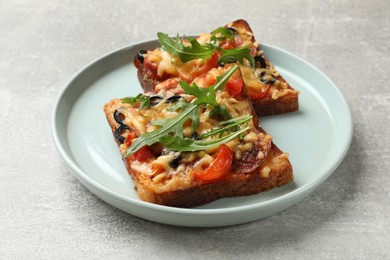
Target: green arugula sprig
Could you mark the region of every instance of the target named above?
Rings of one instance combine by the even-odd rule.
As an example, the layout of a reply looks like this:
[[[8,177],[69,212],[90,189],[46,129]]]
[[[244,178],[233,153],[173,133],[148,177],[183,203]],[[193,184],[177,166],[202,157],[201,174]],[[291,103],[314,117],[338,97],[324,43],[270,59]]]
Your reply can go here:
[[[247,59],[252,66],[256,63],[255,62],[254,58],[251,54],[250,50],[247,45],[242,47],[236,48],[235,48],[227,50],[223,52],[222,56],[220,56],[217,62],[217,63],[221,64],[222,63],[226,63],[224,64],[231,63],[237,61],[239,61],[242,65],[244,61],[244,59]]]
[[[170,150],[174,151],[193,152],[193,151],[206,150],[223,144],[230,141],[235,138],[239,136],[244,132],[250,129],[248,125],[247,127],[243,128],[236,132],[234,132],[216,139],[204,140],[195,140],[187,138],[184,138],[177,136],[168,135],[161,138],[161,143]]]
[[[175,40],[171,38],[166,34],[159,32],[157,34],[160,43],[163,49],[172,55],[177,56],[181,59],[182,62],[187,62],[194,59],[206,59],[210,58],[213,54],[215,49],[213,45],[207,44],[201,45],[197,40],[193,38],[189,38],[188,40],[191,46],[185,46],[183,40],[183,36],[181,39],[178,35]]]
[[[183,136],[183,125],[185,121],[189,118],[195,119],[195,121],[199,122],[198,115],[197,106],[190,103],[180,102],[176,105],[176,108],[183,108],[182,112],[175,117],[167,119],[162,119],[151,122],[152,125],[158,125],[162,126],[158,130],[142,134],[135,139],[131,146],[127,149],[126,158],[132,154],[140,149],[145,145],[150,146],[155,143],[161,142],[164,140],[164,136],[171,135],[181,137]]]
[[[215,46],[219,46],[220,41],[228,40],[232,41],[234,39],[234,35],[233,31],[227,28],[221,27],[218,28],[212,32],[210,39],[210,42]]]
[[[208,88],[202,88],[198,87],[195,82],[191,87],[187,82],[182,82],[184,81],[179,82],[180,85],[186,93],[197,97],[194,103],[197,105],[202,104],[206,104],[214,106],[214,108],[209,115],[213,116],[218,114],[222,115],[226,119],[232,118],[228,112],[225,107],[218,104],[215,98],[216,91],[224,89],[227,81],[237,69],[239,67],[235,64],[230,70],[221,75],[216,77],[216,83]]]
[[[150,99],[142,94],[139,94],[135,97],[127,97],[122,99],[122,103],[128,103],[132,105],[134,105],[140,102],[140,106],[139,109],[141,110],[145,108],[149,108],[150,107],[151,103]]]
[[[237,61],[243,64],[244,58],[248,60],[253,67],[255,63],[253,56],[250,53],[249,46],[245,46],[226,50],[219,47],[219,42],[223,40],[233,40],[234,38],[233,32],[229,29],[220,27],[213,32],[210,38],[210,42],[208,43],[200,44],[196,39],[192,38],[187,39],[190,45],[184,45],[184,37],[177,36],[176,40],[161,32],[157,32],[158,39],[163,49],[172,55],[179,57],[182,62],[187,62],[191,60],[198,59],[208,60],[213,55],[215,51],[219,52],[221,56],[217,62],[218,64],[225,63],[231,63]]]
[[[216,91],[221,90],[223,91],[227,82],[229,79],[238,68],[238,65],[234,65],[233,67],[221,75],[216,77],[216,83],[213,85],[207,88],[202,88],[198,87],[195,82],[191,87],[187,82],[181,81],[179,83],[180,85],[186,93],[192,95],[196,97],[195,104],[207,104],[215,106],[219,106],[215,98],[215,95]]]
[[[180,111],[176,117],[165,119],[159,119],[151,122],[152,125],[160,126],[160,128],[154,131],[142,134],[136,138],[127,151],[126,156],[127,157],[134,153],[145,145],[149,146],[155,143],[160,143],[169,149],[175,151],[193,151],[204,150],[221,145],[241,135],[251,127],[247,126],[240,129],[239,126],[248,122],[253,116],[240,117],[233,120],[229,114],[226,120],[219,123],[225,127],[211,130],[209,133],[202,135],[200,140],[194,140],[183,136],[183,125],[187,120],[191,120],[194,131],[198,129],[200,123],[199,116],[199,109],[206,106],[212,106],[227,111],[224,107],[219,105],[216,101],[215,96],[216,91],[221,90],[223,91],[227,81],[234,72],[239,68],[237,64],[229,70],[217,78],[217,82],[208,88],[202,89],[195,85],[191,86],[187,83],[180,83],[187,94],[193,95],[198,98],[192,103],[181,101],[170,107],[168,111]],[[218,135],[219,134],[218,138],[205,139],[205,138]]]
[[[199,138],[202,139],[206,138],[210,136],[215,136],[219,134],[220,138],[225,132],[237,131],[241,125],[247,123],[252,119],[252,115],[244,115],[244,116],[233,118],[223,121],[219,122],[219,125],[226,125],[225,127],[221,128],[212,129],[206,133],[200,136]]]

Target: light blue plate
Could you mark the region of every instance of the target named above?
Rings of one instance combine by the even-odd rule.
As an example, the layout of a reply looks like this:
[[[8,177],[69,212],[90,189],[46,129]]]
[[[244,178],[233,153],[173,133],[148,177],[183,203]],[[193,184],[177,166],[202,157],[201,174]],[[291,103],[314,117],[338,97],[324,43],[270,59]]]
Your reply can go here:
[[[133,58],[140,49],[151,49],[159,44],[155,40],[131,45],[112,52],[90,63],[72,78],[59,96],[55,106],[52,121],[52,134],[58,151],[83,185],[96,195],[108,203],[128,213],[149,220],[173,225],[203,227],[232,225],[256,220],[281,211],[293,205],[308,195],[329,177],[343,159],[349,147],[352,136],[352,122],[348,105],[337,87],[320,71],[303,60],[283,50],[270,46],[262,45],[266,55],[291,85],[301,92],[299,99],[300,107],[298,112],[264,118],[260,119],[263,128],[272,135],[277,146],[289,153],[295,176],[294,182],[286,186],[253,196],[222,199],[199,208],[185,209],[156,205],[139,200],[133,188],[133,184],[127,173],[103,111],[103,105],[111,99],[137,95],[142,92],[133,63]]]

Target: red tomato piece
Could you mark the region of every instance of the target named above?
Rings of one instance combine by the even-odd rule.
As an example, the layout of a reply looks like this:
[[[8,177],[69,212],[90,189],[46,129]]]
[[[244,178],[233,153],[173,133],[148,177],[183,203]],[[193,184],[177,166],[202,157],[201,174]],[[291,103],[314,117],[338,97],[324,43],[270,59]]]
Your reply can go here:
[[[259,48],[255,47],[253,44],[249,46],[250,52],[253,57],[257,56],[257,53],[258,49]]]
[[[177,87],[178,87],[179,81],[179,79],[177,78],[170,78],[166,80],[161,83],[160,84],[160,89],[163,89],[168,90],[173,89]]]
[[[143,147],[131,155],[128,159],[129,160],[134,161],[145,162],[152,158],[153,158],[153,154],[149,148],[148,146],[143,146]]]
[[[154,156],[151,150],[148,146],[143,146],[143,147],[134,153],[129,157],[126,159],[130,162],[135,161],[145,162],[147,161]],[[125,142],[123,143],[128,147],[130,147],[137,136],[138,135],[134,132],[130,132],[126,138]]]
[[[144,59],[143,67],[143,71],[145,75],[149,78],[155,79],[159,78],[157,74],[158,64],[156,63],[150,62],[148,58]]]
[[[128,147],[130,147],[133,141],[137,136],[135,132],[130,132],[126,138],[124,144]]]
[[[195,174],[195,178],[202,181],[207,182],[212,182],[220,180],[220,179],[228,173],[231,167],[233,159],[233,152],[225,145],[221,145],[221,146],[215,159],[204,172],[196,172]]]
[[[241,93],[243,86],[243,82],[242,78],[238,78],[234,79],[230,78],[226,84],[225,90],[231,95],[229,96],[234,96],[240,93]]]
[[[181,80],[188,82],[192,81],[197,77],[205,73],[206,73],[212,69],[217,67],[217,62],[219,58],[219,56],[218,52],[214,52],[212,56],[207,60],[201,61],[193,61],[191,68],[189,69],[188,64],[184,65],[182,69],[182,67],[177,67],[178,72],[178,76],[179,76]]]
[[[216,78],[207,73],[204,73],[196,78],[196,83],[199,87],[206,88],[207,88],[216,83]]]
[[[154,174],[158,174],[163,172],[165,171],[164,167],[157,163],[153,163],[152,168],[152,169],[154,173]]]
[[[242,41],[241,37],[234,37],[234,46],[237,47],[241,47],[243,44],[243,39]]]
[[[225,50],[227,50],[231,49],[235,47],[235,45],[234,41],[226,40],[220,43],[220,47]]]
[[[199,68],[196,72],[194,76],[195,77],[207,72],[216,67],[217,67],[217,62],[219,58],[219,56],[217,52],[214,52],[214,53],[210,59],[201,66]]]
[[[249,87],[247,88],[249,97],[253,100],[257,100],[262,98],[266,96],[268,93],[271,85],[267,84],[261,89],[254,89]]]

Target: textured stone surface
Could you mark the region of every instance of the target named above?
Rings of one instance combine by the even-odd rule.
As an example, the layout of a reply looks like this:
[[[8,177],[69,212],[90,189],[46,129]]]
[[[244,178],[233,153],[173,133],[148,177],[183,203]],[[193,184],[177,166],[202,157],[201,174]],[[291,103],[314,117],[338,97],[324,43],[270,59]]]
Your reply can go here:
[[[390,115],[389,60],[390,37],[390,2],[378,0],[338,1],[180,1],[93,1],[60,0],[46,1],[18,0],[1,0],[0,5],[0,237],[0,259],[29,258],[144,258],[197,259],[201,258],[286,259],[390,259],[390,200],[390,155],[389,123]],[[157,31],[198,33],[238,18],[248,19],[260,41],[288,50],[309,61],[328,75],[339,87],[350,105],[354,121],[354,134],[351,147],[345,159],[332,176],[311,196],[282,213],[244,225],[213,229],[195,229],[172,227],[149,222],[126,214],[108,205],[93,195],[80,184],[56,152],[50,136],[50,120],[54,101],[67,80],[83,66],[100,55],[129,43],[154,38]]]

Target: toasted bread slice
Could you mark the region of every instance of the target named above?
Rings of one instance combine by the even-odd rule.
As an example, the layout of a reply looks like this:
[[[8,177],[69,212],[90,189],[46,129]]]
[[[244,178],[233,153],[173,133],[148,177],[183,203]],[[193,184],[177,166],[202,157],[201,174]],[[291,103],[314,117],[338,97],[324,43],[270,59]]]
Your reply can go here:
[[[245,46],[249,46],[250,52],[255,59],[256,65],[255,69],[251,66],[243,66],[242,70],[245,70],[243,76],[249,98],[251,99],[258,116],[264,116],[296,111],[299,107],[298,98],[299,92],[290,86],[275,68],[273,64],[265,57],[259,43],[257,42],[249,25],[245,20],[238,20],[224,26],[234,31],[234,39],[230,42],[221,43],[221,48],[236,48]],[[169,79],[175,78],[189,82],[191,82],[211,69],[223,65],[216,63],[217,58],[214,54],[209,60],[204,61],[200,59],[191,61],[184,63],[158,47],[154,50],[144,50],[134,59],[134,63],[138,70],[137,74],[141,85],[145,91],[154,91],[157,85]],[[201,34],[197,39],[201,44],[210,41],[211,34]]]
[[[247,128],[240,138],[238,136],[219,146],[203,150],[180,152],[169,150],[160,143],[156,143],[150,146],[144,146],[130,156],[125,155],[133,142],[143,134],[155,131],[159,128],[152,122],[163,119],[175,117],[179,112],[172,111],[172,103],[180,99],[190,103],[194,101],[194,97],[178,91],[179,87],[170,90],[163,89],[157,93],[147,93],[143,96],[153,101],[149,108],[141,109],[139,104],[131,105],[119,99],[110,100],[104,107],[104,111],[117,143],[128,172],[132,178],[139,196],[144,201],[163,205],[179,207],[192,207],[202,205],[222,198],[249,195],[254,194],[287,184],[293,180],[293,171],[287,155],[278,149],[272,142],[272,138],[260,127],[251,102],[246,98],[245,91],[232,97],[227,91],[216,91],[216,99],[218,103],[225,106],[230,115],[236,118],[247,115],[252,115],[252,119],[246,123]],[[207,107],[199,112],[200,124],[195,134],[190,122],[184,123],[182,131],[185,138],[193,138],[203,136],[220,125],[220,120],[211,114],[211,108]]]

